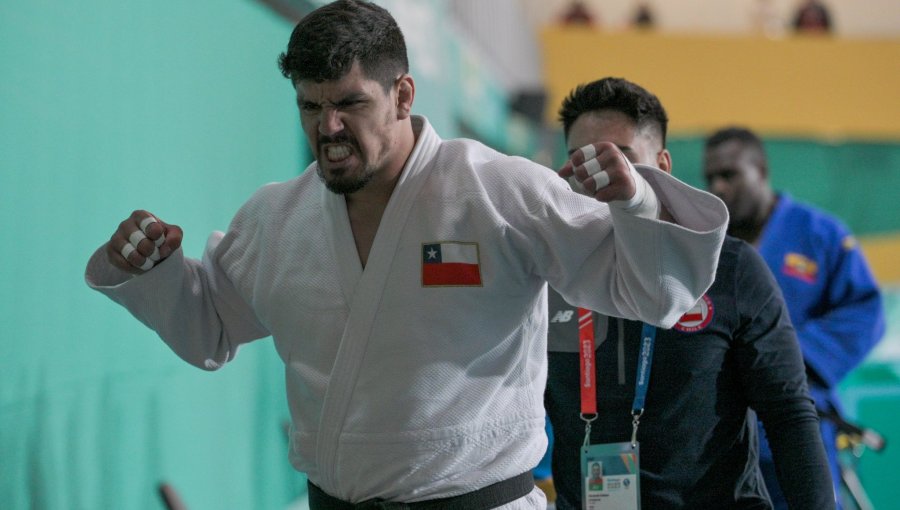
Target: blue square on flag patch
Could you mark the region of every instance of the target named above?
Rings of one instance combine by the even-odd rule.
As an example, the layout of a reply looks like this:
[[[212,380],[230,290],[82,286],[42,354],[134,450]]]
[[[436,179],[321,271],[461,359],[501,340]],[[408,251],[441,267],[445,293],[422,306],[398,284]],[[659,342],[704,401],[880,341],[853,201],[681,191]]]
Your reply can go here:
[[[482,286],[480,268],[478,244],[473,242],[449,242],[436,242],[423,244],[422,253],[422,286]]]

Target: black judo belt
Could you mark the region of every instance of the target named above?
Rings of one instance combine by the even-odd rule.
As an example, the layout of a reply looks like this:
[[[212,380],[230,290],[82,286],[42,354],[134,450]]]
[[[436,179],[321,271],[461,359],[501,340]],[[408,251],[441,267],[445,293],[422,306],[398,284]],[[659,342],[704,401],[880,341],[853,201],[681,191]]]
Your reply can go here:
[[[516,500],[530,493],[535,487],[532,471],[528,471],[519,475],[468,493],[444,498],[408,503],[386,501],[379,499],[372,499],[358,503],[351,503],[334,497],[326,493],[316,485],[308,481],[308,500],[310,510],[487,510],[501,506]]]

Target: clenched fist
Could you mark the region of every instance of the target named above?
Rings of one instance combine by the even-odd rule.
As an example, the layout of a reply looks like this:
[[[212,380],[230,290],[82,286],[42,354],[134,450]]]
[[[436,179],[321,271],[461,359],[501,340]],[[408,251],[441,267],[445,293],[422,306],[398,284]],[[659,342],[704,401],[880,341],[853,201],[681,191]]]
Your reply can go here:
[[[121,270],[132,273],[141,273],[150,269],[163,260],[180,247],[183,235],[181,228],[176,225],[164,223],[151,213],[141,210],[135,210],[129,218],[121,222],[118,228],[104,248],[110,263]]]
[[[639,175],[632,164],[615,144],[608,142],[599,142],[581,147],[573,152],[570,159],[558,172],[560,176],[568,180],[572,188],[576,191],[638,216],[653,218],[659,218],[660,208],[656,195],[645,179]]]

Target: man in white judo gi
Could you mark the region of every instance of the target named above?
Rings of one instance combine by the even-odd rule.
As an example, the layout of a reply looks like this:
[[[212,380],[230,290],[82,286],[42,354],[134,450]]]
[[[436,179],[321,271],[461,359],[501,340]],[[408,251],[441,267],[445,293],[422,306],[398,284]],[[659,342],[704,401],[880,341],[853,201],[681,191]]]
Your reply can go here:
[[[710,287],[728,218],[720,200],[649,167],[633,168],[614,145],[603,142],[578,151],[559,174],[525,159],[505,156],[471,140],[442,140],[423,117],[411,115],[415,91],[402,34],[388,11],[363,1],[341,0],[319,8],[299,22],[280,61],[282,72],[294,83],[301,123],[316,160],[299,178],[262,187],[238,212],[226,233],[213,233],[201,261],[185,257],[180,247],[183,231],[145,211],[135,211],[89,260],[85,279],[154,330],[183,359],[201,368],[216,370],[234,357],[240,344],[271,336],[286,366],[287,396],[292,417],[290,461],[309,478],[311,508],[355,508],[362,504],[409,503],[402,508],[543,509],[546,501],[528,471],[545,451],[543,396],[546,372],[547,281],[572,304],[669,328]],[[678,225],[657,220],[660,204],[673,213]]]

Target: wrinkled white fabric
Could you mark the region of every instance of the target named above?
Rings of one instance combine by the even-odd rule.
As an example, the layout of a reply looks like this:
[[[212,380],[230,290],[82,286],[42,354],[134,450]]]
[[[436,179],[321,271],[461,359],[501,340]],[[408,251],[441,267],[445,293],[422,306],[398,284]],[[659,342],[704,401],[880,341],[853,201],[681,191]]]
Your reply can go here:
[[[271,335],[286,366],[286,385],[292,422],[290,458],[294,466],[329,494],[353,502],[379,497],[396,501],[417,501],[465,493],[521,473],[537,464],[546,447],[542,399],[546,372],[547,281],[571,302],[609,315],[637,318],[668,328],[697,301],[712,281],[728,215],[722,202],[651,167],[637,168],[680,222],[680,226],[634,216],[573,192],[553,171],[524,159],[504,156],[472,140],[441,140],[423,117],[416,117],[417,143],[381,221],[364,271],[357,255],[343,197],[328,192],[312,167],[296,179],[263,187],[239,211],[225,234],[215,233],[210,238],[202,261],[186,258],[180,249],[148,273],[133,277],[108,265],[100,248],[89,262],[85,279],[155,330],[180,357],[201,368],[216,369],[234,357],[240,344]],[[425,287],[422,280],[423,245],[436,242],[476,243],[481,285]],[[538,508],[544,498],[531,494],[507,508]]]

